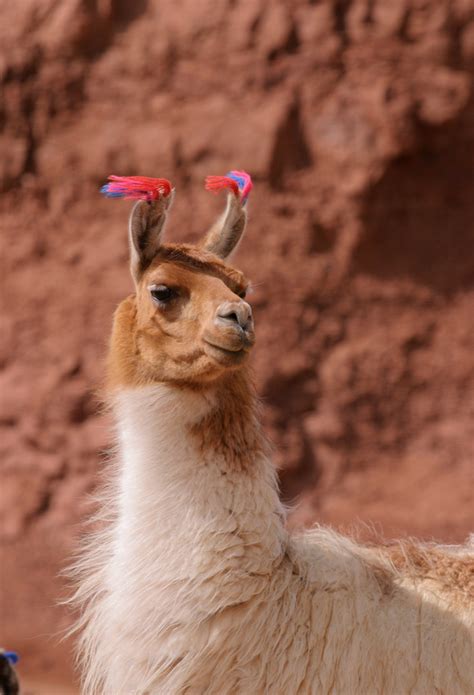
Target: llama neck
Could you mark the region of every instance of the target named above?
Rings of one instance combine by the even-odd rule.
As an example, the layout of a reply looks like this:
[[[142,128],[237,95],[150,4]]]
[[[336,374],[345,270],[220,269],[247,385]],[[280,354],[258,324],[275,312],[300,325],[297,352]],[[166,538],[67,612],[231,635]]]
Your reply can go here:
[[[284,553],[285,536],[282,507],[279,501],[274,471],[265,453],[265,447],[256,414],[255,398],[245,375],[238,373],[218,387],[203,393],[162,384],[124,391],[117,395],[115,404],[118,426],[121,465],[117,522],[115,540],[115,568],[120,576],[124,568],[137,568],[136,581],[142,582],[154,576],[162,587],[191,585],[202,590],[199,597],[204,608],[206,582],[213,580],[209,611],[221,606],[219,600],[233,601],[232,582],[240,599],[244,595],[243,582],[245,576],[268,575]],[[221,598],[215,588],[220,585],[223,589]]]

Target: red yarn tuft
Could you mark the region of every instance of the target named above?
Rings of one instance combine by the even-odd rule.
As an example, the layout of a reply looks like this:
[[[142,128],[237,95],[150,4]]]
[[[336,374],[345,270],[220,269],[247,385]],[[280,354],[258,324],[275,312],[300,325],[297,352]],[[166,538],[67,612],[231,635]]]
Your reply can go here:
[[[126,199],[145,200],[156,200],[161,196],[168,196],[173,188],[167,179],[138,176],[124,177],[120,176],[110,175],[108,179],[110,183],[103,186],[101,190],[108,197],[118,197]]]
[[[226,189],[232,191],[235,195],[239,195],[239,187],[237,182],[233,179],[228,176],[207,176],[205,180],[205,189],[209,191],[216,193],[222,190]]]

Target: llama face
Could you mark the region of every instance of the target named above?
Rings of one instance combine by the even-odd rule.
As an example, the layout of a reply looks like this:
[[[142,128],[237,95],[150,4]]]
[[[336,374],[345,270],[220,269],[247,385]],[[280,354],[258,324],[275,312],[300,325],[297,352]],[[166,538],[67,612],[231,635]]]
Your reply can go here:
[[[239,243],[246,226],[245,196],[231,177],[216,177],[220,187],[222,178],[226,186],[232,184],[225,211],[204,237],[199,246],[164,244],[162,238],[173,196],[169,182],[157,179],[160,192],[143,199],[142,193],[130,216],[129,231],[132,273],[137,293],[123,302],[116,313],[109,360],[109,385],[142,385],[160,382],[199,385],[217,379],[230,370],[235,370],[244,362],[254,342],[254,330],[251,306],[244,300],[248,283],[244,276],[225,261]],[[129,192],[131,184],[142,186],[142,180],[123,179]],[[237,174],[245,182],[250,177]]]
[[[187,252],[181,254],[182,263],[163,260],[162,253],[140,279],[137,289],[137,348],[142,359],[152,367],[158,380],[188,380],[193,382],[215,378],[224,371],[237,367],[244,361],[254,343],[254,330],[251,306],[244,300],[248,283],[241,274],[229,269],[218,261],[205,263],[199,268],[193,264],[202,254],[188,247]]]
[[[241,366],[246,359],[255,341],[254,327],[251,307],[245,299],[248,283],[243,274],[227,265],[213,254],[192,246],[167,244],[161,247],[147,269],[136,276],[136,294],[123,302],[116,314],[109,363],[109,376],[114,385],[142,385],[160,382],[186,383],[196,385],[208,383]]]

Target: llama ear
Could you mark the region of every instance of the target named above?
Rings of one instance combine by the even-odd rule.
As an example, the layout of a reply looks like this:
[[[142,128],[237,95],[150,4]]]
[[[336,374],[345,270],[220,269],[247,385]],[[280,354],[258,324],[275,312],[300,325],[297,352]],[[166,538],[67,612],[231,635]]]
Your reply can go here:
[[[207,250],[226,260],[236,248],[245,231],[247,220],[246,204],[248,195],[252,187],[251,177],[244,172],[234,171],[229,172],[226,176],[211,176],[207,177],[205,186],[207,190],[215,192],[226,189],[229,191],[226,208],[224,212],[207,233],[201,245]]]
[[[154,258],[161,244],[168,212],[174,199],[174,189],[166,196],[161,196],[156,200],[151,201],[139,200],[132,209],[129,221],[130,266],[133,278],[136,282],[141,274]]]
[[[123,177],[111,175],[108,183],[101,187],[101,191],[106,197],[132,199],[139,201],[135,205],[130,216],[129,225],[129,238],[132,276],[136,282],[143,271],[149,264],[158,251],[168,212],[174,197],[174,192],[169,181],[165,179],[138,176],[130,177]]]

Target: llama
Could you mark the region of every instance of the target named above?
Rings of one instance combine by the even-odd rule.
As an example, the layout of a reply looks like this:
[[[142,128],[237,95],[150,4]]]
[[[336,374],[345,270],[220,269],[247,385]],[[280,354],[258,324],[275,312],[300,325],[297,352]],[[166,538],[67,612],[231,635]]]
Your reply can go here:
[[[226,262],[244,234],[250,178],[242,172],[232,172],[226,177],[208,177],[209,190],[229,189],[226,210],[198,245],[163,243],[163,233],[174,192],[166,179],[116,178],[104,188],[107,195],[137,198],[129,223],[131,270],[136,289],[116,310],[108,359],[106,388],[117,425],[118,453],[105,490],[100,493],[100,526],[86,543],[75,569],[78,588],[74,600],[80,610],[78,651],[85,695],[260,695],[297,695],[335,693],[341,695],[474,694],[474,549],[404,542],[391,546],[364,546],[325,527],[291,535],[285,526],[285,511],[279,499],[277,479],[259,423],[258,405],[246,359],[255,341],[252,311],[245,299],[248,283],[244,275]]]

